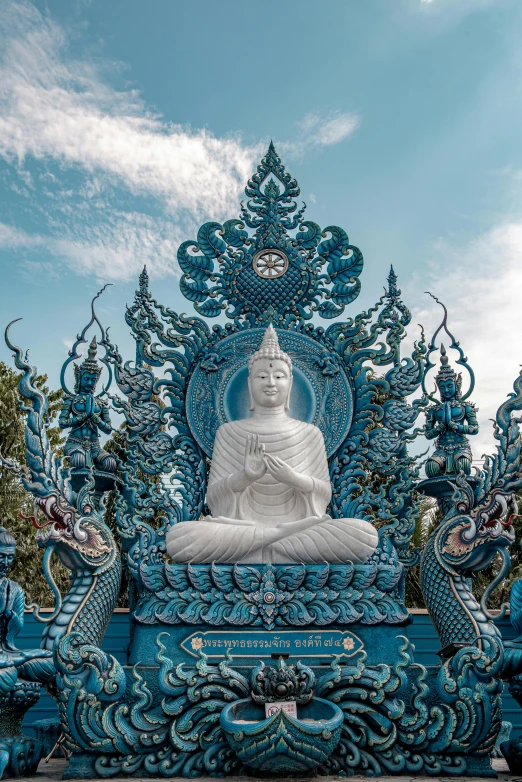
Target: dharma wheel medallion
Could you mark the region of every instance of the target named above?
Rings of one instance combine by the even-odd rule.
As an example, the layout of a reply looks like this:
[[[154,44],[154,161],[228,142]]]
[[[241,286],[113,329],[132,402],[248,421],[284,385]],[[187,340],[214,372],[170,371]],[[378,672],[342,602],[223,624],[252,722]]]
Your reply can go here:
[[[285,253],[279,250],[273,249],[265,249],[257,252],[254,256],[252,264],[254,270],[258,276],[264,279],[275,279],[283,276],[288,268],[288,259]]]

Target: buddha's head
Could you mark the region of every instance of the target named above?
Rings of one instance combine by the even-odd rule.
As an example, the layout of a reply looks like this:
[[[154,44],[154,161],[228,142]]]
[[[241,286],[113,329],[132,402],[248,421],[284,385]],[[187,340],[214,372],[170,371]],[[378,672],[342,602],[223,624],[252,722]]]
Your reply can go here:
[[[254,353],[249,363],[249,373],[248,382],[252,412],[259,407],[272,409],[283,408],[286,413],[289,409],[289,401],[292,384],[292,363],[290,357],[280,349],[276,330],[270,325],[265,332],[260,349]]]
[[[96,360],[97,344],[95,336],[88,349],[88,358],[79,366],[75,364],[75,393],[84,394],[91,394],[95,392],[96,385],[101,373],[101,369]]]
[[[451,366],[449,366],[448,359],[444,345],[441,345],[441,360],[440,358],[441,365],[440,369],[436,377],[436,381],[442,401],[449,401],[457,399],[460,397],[462,379],[461,375],[457,375]]]
[[[16,551],[16,540],[4,527],[0,526],[0,578],[4,578],[6,575],[15,557]]]

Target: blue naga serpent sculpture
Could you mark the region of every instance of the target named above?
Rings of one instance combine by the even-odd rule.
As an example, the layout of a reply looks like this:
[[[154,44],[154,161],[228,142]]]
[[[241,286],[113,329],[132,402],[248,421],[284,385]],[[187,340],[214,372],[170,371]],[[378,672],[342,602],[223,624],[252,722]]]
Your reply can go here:
[[[15,366],[23,372],[19,385],[19,392],[28,403],[21,406],[28,417],[25,437],[27,465],[21,465],[2,459],[3,465],[18,475],[25,489],[33,495],[36,514],[39,510],[46,517],[42,525],[33,517],[38,545],[45,550],[43,564],[44,572],[57,602],[51,617],[42,616],[35,605],[37,619],[45,623],[41,646],[52,651],[55,642],[73,630],[81,632],[88,643],[100,645],[106,627],[115,607],[120,587],[121,567],[120,555],[111,531],[102,518],[102,510],[94,495],[94,481],[88,481],[77,493],[72,490],[69,480],[69,473],[52,451],[47,434],[48,410],[47,397],[33,384],[38,371],[24,357],[21,349],[13,344],[9,337],[10,324],[6,330],[5,338],[8,346],[14,352]],[[52,576],[50,562],[55,553],[71,574],[71,583],[67,594],[62,598]]]
[[[516,540],[512,522],[517,513],[516,493],[522,485],[520,470],[520,437],[518,420],[511,415],[522,408],[522,374],[515,379],[514,390],[496,412],[495,436],[498,441],[496,455],[486,456],[482,469],[478,471],[474,481],[470,481],[462,474],[451,479],[454,488],[451,506],[430,538],[421,559],[421,585],[428,610],[444,647],[454,644],[482,643],[481,637],[502,638],[487,607],[489,596],[506,576],[510,563],[508,547]],[[471,592],[470,577],[489,566],[498,553],[502,561],[499,572],[486,589],[479,603]],[[503,676],[509,677],[518,669],[520,662],[516,646],[504,650]]]

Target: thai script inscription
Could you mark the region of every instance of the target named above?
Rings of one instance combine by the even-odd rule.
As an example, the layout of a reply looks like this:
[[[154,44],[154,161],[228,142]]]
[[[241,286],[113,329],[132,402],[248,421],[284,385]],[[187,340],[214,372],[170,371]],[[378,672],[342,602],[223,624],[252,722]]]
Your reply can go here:
[[[200,651],[210,657],[225,657],[227,650],[234,657],[268,657],[277,652],[304,657],[351,656],[364,647],[362,641],[350,631],[326,630],[312,633],[307,633],[300,631],[284,631],[279,633],[265,632],[210,631],[193,633],[181,643],[181,647],[191,655],[198,656]]]

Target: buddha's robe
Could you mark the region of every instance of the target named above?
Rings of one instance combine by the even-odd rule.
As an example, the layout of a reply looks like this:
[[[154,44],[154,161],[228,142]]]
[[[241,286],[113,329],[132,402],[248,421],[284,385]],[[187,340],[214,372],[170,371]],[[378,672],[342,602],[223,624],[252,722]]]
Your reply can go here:
[[[318,427],[284,416],[260,416],[224,424],[219,429],[216,436],[207,492],[207,501],[212,515],[200,520],[176,524],[167,534],[167,551],[177,563],[282,563],[361,563],[366,561],[374,551],[378,540],[377,532],[370,523],[357,519],[333,519],[324,513],[332,495],[323,436]],[[312,478],[314,486],[310,492],[302,492],[280,482],[268,472],[242,491],[234,491],[230,484],[230,476],[243,470],[247,438],[251,434],[259,435],[259,440],[265,447],[265,452],[280,458],[297,472]]]

